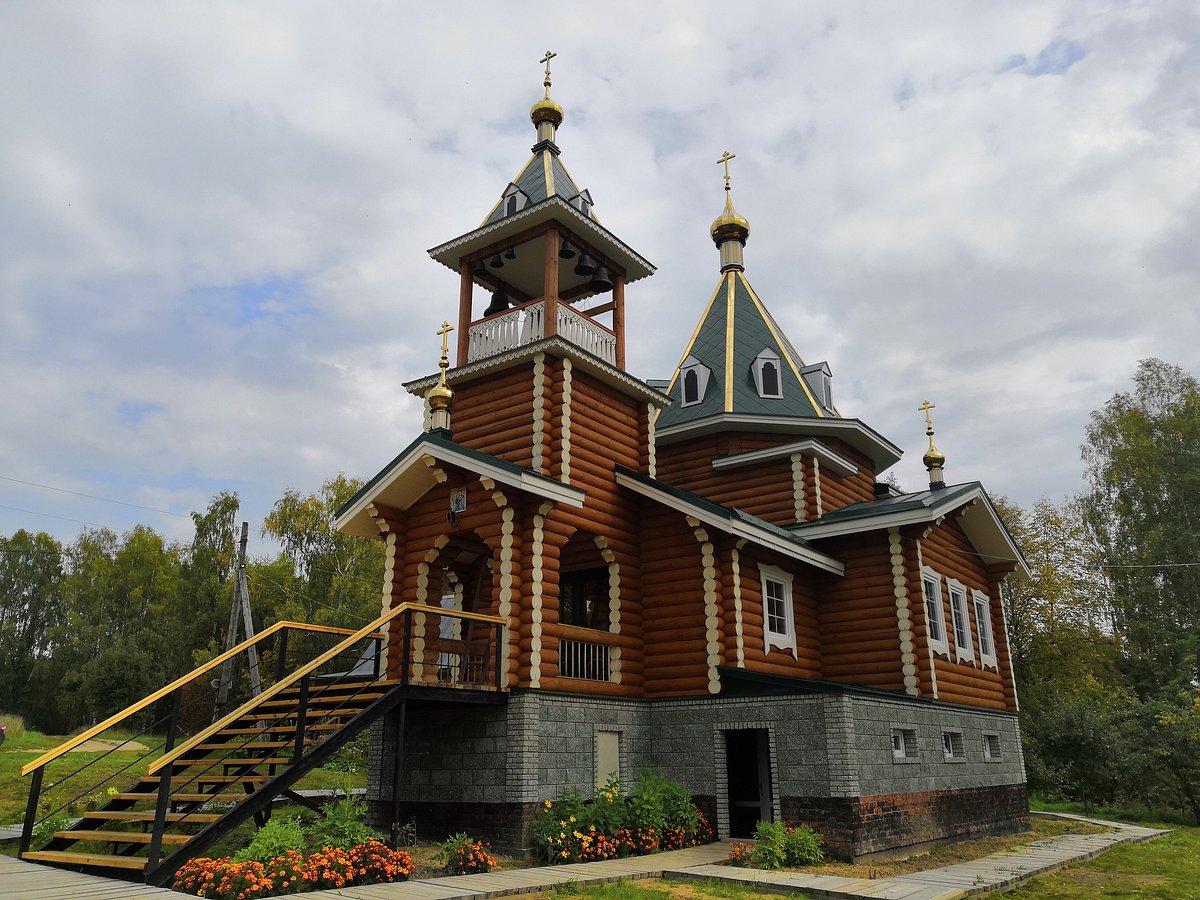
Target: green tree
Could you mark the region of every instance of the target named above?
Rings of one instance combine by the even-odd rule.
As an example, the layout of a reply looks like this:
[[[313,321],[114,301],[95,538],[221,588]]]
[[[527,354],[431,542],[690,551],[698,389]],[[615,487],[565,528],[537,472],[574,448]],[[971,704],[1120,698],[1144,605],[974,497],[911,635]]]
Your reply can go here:
[[[1133,687],[1142,698],[1196,691],[1200,678],[1200,383],[1181,369],[1155,359],[1142,360],[1134,377],[1134,391],[1119,393],[1092,416],[1083,451],[1090,488],[1084,499],[1085,518],[1103,552],[1113,589],[1113,626],[1128,644],[1127,662]]]
[[[276,587],[291,598],[280,605],[284,608],[302,612],[304,621],[344,627],[360,627],[379,616],[383,571],[383,551],[380,543],[346,535],[336,531],[333,526],[334,514],[361,488],[362,482],[339,474],[322,485],[318,493],[305,495],[289,489],[265,518],[262,533],[278,540],[294,574],[291,584],[275,579]],[[269,577],[264,569],[259,571],[260,579]]]
[[[61,613],[61,587],[63,575],[62,547],[48,534],[19,530],[8,538],[0,536],[0,707],[28,717],[33,707],[30,683],[35,669],[51,652],[50,629]]]

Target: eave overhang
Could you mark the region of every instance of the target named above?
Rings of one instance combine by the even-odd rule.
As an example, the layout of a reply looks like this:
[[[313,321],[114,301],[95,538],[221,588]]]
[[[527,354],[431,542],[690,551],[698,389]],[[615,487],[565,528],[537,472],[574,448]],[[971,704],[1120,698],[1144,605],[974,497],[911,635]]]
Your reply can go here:
[[[377,474],[352,498],[337,511],[333,527],[344,533],[365,537],[376,537],[380,534],[372,508],[380,505],[404,511],[439,482],[434,470],[437,463],[451,465],[553,502],[579,508],[584,504],[586,492],[557,480],[498,458],[454,444],[451,440],[429,432],[419,437]]]
[[[806,540],[797,538],[770,524],[735,509],[726,508],[691,493],[656,480],[621,466],[616,466],[615,483],[730,535],[782,554],[836,575],[843,575],[845,570],[841,561],[808,545]]]
[[[539,351],[559,357],[570,357],[574,365],[606,384],[658,407],[664,407],[673,402],[667,395],[559,336],[551,336],[447,371],[447,383],[453,386],[467,382],[493,369],[503,368],[531,360]],[[403,383],[404,389],[417,396],[421,396],[439,380],[440,375],[434,374]]]
[[[657,444],[666,445],[719,432],[735,430],[795,435],[836,437],[863,453],[872,460],[877,475],[894,465],[901,458],[903,451],[858,419],[823,417],[772,417],[730,413],[719,413],[705,418],[656,429]]]
[[[1013,564],[1026,575],[1031,574],[1020,550],[1004,525],[986,492],[979,483],[969,483],[909,495],[860,503],[841,508],[820,519],[791,526],[788,530],[810,541],[814,541],[897,527],[933,524],[967,506],[958,520],[965,534],[986,565]]]
[[[559,195],[554,195],[493,223],[483,226],[429,250],[430,257],[457,272],[462,258],[504,239],[506,233],[525,231],[535,226],[552,221],[575,233],[611,261],[624,270],[627,284],[652,275],[656,267],[597,222],[579,212]]]
[[[836,453],[818,441],[811,439],[758,450],[718,457],[712,460],[712,467],[717,470],[733,469],[781,457],[789,457],[794,454],[815,458],[819,460],[822,467],[844,478],[858,473],[859,466],[845,457]]]

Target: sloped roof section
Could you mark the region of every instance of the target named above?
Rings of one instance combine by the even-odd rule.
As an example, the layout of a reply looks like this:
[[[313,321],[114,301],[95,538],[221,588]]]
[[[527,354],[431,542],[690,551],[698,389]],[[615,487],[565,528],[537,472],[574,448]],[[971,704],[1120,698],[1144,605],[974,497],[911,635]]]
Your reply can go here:
[[[701,402],[685,406],[682,397],[681,363],[673,374],[667,392],[674,402],[659,418],[656,427],[665,428],[721,413],[729,413],[758,416],[823,418],[829,415],[815,399],[801,373],[805,363],[756,294],[741,271],[730,270],[724,273],[681,359],[694,357],[711,371]],[[754,374],[754,362],[764,351],[777,356],[780,397],[761,396]]]
[[[579,194],[581,190],[558,156],[548,149],[544,148],[536,151],[511,183],[516,185],[527,197],[526,206],[531,206],[556,195],[568,200]],[[502,193],[501,197],[482,222],[480,227],[496,223],[507,217]],[[589,208],[587,215],[594,221],[599,221]]]

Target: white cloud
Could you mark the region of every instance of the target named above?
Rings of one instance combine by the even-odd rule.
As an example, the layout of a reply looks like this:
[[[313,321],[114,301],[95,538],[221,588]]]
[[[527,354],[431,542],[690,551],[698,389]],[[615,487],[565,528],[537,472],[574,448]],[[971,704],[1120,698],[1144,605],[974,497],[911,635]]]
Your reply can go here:
[[[0,358],[0,474],[186,513],[224,486],[240,491],[255,525],[287,486],[309,491],[340,470],[368,477],[418,431],[420,410],[399,385],[434,368],[437,323],[455,315],[458,279],[424,251],[474,227],[525,159],[534,136],[525,114],[540,91],[539,55],[555,48],[555,95],[568,114],[559,141],[572,174],[591,190],[604,223],[659,266],[659,275],[629,287],[629,369],[644,378],[668,375],[717,279],[717,257],[706,232],[722,201],[718,155],[735,151],[734,200],[754,228],[746,254],[750,279],[806,359],[831,361],[841,411],[861,418],[910,451],[896,471],[907,485],[923,482],[921,399],[933,399],[951,480],[979,479],[1022,503],[1079,489],[1078,445],[1089,412],[1126,385],[1138,358],[1154,354],[1196,372],[1200,156],[1200,21],[1185,2],[1125,8],[1070,2],[991,6],[761,4],[737,18],[718,2],[612,6],[604,17],[545,2],[512,10],[484,3],[438,6],[209,3],[160,7],[136,3],[62,6],[28,1],[0,6]],[[123,526],[153,516],[0,482],[0,504]],[[78,525],[0,509],[0,534],[26,525],[72,536]],[[162,517],[152,523],[177,536],[187,520]]]

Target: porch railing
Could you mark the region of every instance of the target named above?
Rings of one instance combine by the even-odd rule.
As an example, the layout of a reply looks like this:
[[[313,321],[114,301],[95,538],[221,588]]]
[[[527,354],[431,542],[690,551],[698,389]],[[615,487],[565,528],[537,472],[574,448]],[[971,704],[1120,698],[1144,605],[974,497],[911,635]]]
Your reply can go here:
[[[469,328],[468,361],[474,361],[504,352],[542,339],[545,335],[545,305],[543,300],[536,300],[474,323]],[[560,301],[556,319],[557,333],[567,341],[611,364],[616,364],[616,337],[613,332]]]
[[[559,673],[561,677],[606,682],[611,679],[611,656],[612,648],[608,645],[579,640],[562,638],[559,647]]]

